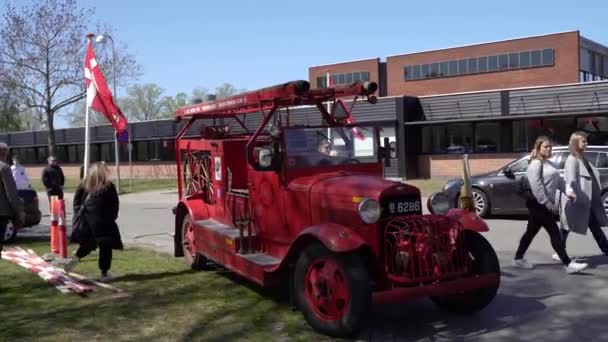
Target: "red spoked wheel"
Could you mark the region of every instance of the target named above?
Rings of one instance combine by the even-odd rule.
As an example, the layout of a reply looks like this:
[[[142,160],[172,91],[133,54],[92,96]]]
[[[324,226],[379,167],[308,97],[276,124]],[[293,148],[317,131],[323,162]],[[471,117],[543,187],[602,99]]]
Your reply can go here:
[[[309,324],[318,331],[335,337],[350,337],[360,330],[371,305],[371,289],[369,275],[359,255],[352,253],[333,253],[320,244],[313,244],[306,248],[302,253],[296,264],[294,276],[294,291],[297,306],[303,313]]]
[[[347,307],[351,299],[346,277],[344,272],[333,258],[321,258],[314,261],[309,267],[305,279],[305,283],[304,287],[307,303],[316,315],[327,321],[336,321],[343,317]]]
[[[184,191],[187,196],[200,193],[204,193],[205,194],[204,198],[207,203],[213,204],[213,187],[211,179],[211,156],[207,153],[199,151],[189,152],[185,154],[182,168],[183,172]]]
[[[185,263],[193,269],[199,270],[206,268],[208,260],[203,256],[199,254],[197,250],[195,237],[194,226],[191,219],[190,215],[185,215],[182,226],[182,245]]]

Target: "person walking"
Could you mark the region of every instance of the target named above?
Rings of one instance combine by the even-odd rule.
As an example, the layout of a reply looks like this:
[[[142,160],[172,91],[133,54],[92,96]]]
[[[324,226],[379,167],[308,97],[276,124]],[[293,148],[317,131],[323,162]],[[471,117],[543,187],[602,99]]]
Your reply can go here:
[[[541,136],[536,139],[531,155],[530,162],[527,171],[527,176],[532,196],[525,201],[529,212],[526,230],[520,240],[513,262],[513,266],[530,269],[535,266],[526,260],[524,256],[533,239],[543,226],[549,235],[552,247],[558,255],[564,266],[567,273],[578,273],[589,266],[585,263],[579,263],[571,259],[566,252],[565,244],[554,216],[558,212],[564,186],[564,182],[557,171],[557,167],[549,159],[552,154],[552,144],[549,138],[545,136]]]
[[[113,278],[109,272],[112,262],[112,249],[120,250],[124,248],[119,229],[116,222],[119,210],[119,199],[116,189],[109,176],[110,172],[105,163],[95,163],[90,168],[87,175],[78,187],[74,196],[73,207],[75,214],[80,211],[82,222],[77,241],[79,246],[73,258],[68,261],[65,266],[66,271],[70,271],[83,258],[99,247],[99,254],[98,265],[101,272],[101,281],[108,281]]]
[[[8,156],[9,148],[7,144],[0,142],[0,257],[3,246],[6,228],[9,222],[12,221],[14,226],[20,226],[25,220],[25,214],[22,202],[18,195],[17,188],[11,173],[10,165],[5,162]]]
[[[24,166],[20,164],[20,159],[16,155],[12,157],[13,164],[11,167],[11,172],[16,184],[17,190],[24,190],[31,189],[31,185]]]
[[[599,248],[604,255],[608,255],[608,241],[602,227],[608,225],[608,219],[603,205],[598,171],[585,157],[584,152],[587,147],[587,133],[579,131],[572,134],[569,141],[570,155],[566,158],[564,174],[566,186],[565,192],[567,199],[562,205],[562,214],[560,218],[563,227],[562,234],[565,243],[570,232],[586,235],[587,227],[590,230]]]
[[[42,182],[46,189],[47,194],[50,204],[50,200],[52,196],[57,196],[61,199],[63,199],[63,188],[65,181],[64,175],[62,170],[54,156],[50,156],[47,160],[48,160],[48,166],[43,170],[42,177]]]

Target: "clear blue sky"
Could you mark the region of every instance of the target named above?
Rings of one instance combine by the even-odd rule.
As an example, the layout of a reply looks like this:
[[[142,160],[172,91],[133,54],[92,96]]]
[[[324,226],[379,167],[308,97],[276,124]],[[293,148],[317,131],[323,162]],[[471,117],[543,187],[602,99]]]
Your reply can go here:
[[[413,1],[348,1],[334,0],[283,1],[273,0],[261,1],[231,0],[215,1],[175,0],[169,1],[81,0],[82,5],[96,7],[96,21],[107,22],[114,27],[114,39],[129,44],[129,51],[135,55],[144,72],[138,83],[154,82],[166,90],[166,95],[173,95],[181,91],[189,93],[193,88],[201,86],[212,89],[223,82],[230,82],[238,88],[253,89],[295,79],[307,79],[309,66],[376,57],[384,58],[391,55],[549,33],[576,30],[586,37],[608,45],[608,27],[606,20],[608,0],[590,0],[581,2],[536,0],[518,1]]]

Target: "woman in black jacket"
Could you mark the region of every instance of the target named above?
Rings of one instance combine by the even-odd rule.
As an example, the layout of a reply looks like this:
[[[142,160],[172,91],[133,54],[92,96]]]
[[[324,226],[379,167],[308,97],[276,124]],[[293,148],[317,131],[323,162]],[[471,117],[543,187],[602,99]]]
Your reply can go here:
[[[77,240],[79,247],[72,259],[66,264],[65,269],[69,271],[84,257],[94,250],[99,246],[99,257],[98,264],[101,271],[101,281],[111,280],[111,276],[108,271],[111,267],[113,249],[122,250],[123,244],[116,220],[118,216],[119,206],[119,198],[114,184],[110,180],[108,167],[103,163],[97,163],[92,165],[86,177],[76,191],[73,203],[75,214],[79,211],[82,205],[82,222]]]

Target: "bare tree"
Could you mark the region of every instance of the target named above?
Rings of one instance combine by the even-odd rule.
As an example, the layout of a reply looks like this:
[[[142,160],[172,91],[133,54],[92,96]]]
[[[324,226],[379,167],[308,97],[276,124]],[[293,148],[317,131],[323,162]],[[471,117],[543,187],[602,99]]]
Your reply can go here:
[[[70,109],[68,113],[62,116],[66,118],[70,127],[81,127],[85,126],[85,121],[86,101],[83,99],[73,104]],[[107,125],[109,124],[108,120],[102,115],[93,111],[90,111],[90,123],[89,121],[90,126],[94,126]]]
[[[162,99],[163,105],[163,110],[162,117],[172,118],[175,112],[178,108],[188,105],[188,94],[181,92],[174,97],[170,96],[165,96],[163,100]]]
[[[22,119],[19,114],[18,106],[10,94],[6,93],[0,93],[0,133],[19,131],[23,129],[25,125]]]
[[[54,120],[55,114],[63,108],[83,99],[85,95],[83,70],[86,45],[84,36],[87,31],[87,26],[94,14],[94,9],[79,7],[77,0],[41,0],[34,2],[16,2],[23,6],[18,8],[7,2],[0,24],[0,69],[4,69],[0,76],[0,85],[15,88],[21,103],[34,110],[39,110],[45,114],[48,133],[48,146],[50,155],[55,153],[55,143]],[[116,54],[117,77],[125,78],[137,76],[139,72],[139,67],[132,56],[123,52],[119,44]],[[102,61],[101,66],[107,70],[107,62]],[[110,29],[99,25],[98,28]],[[118,71],[129,71],[124,73]]]
[[[198,100],[202,100],[206,97],[205,96],[209,94],[209,90],[207,88],[203,87],[198,87],[194,89],[193,89],[189,99],[189,101]]]
[[[154,83],[147,83],[149,84],[137,85],[133,85],[127,89],[128,97],[124,99],[123,112],[133,121],[142,121],[162,118],[164,102],[162,97],[164,90]]]
[[[229,83],[224,83],[216,87],[216,97],[219,99],[235,95],[243,92],[247,90],[243,89],[238,89],[231,84]]]

